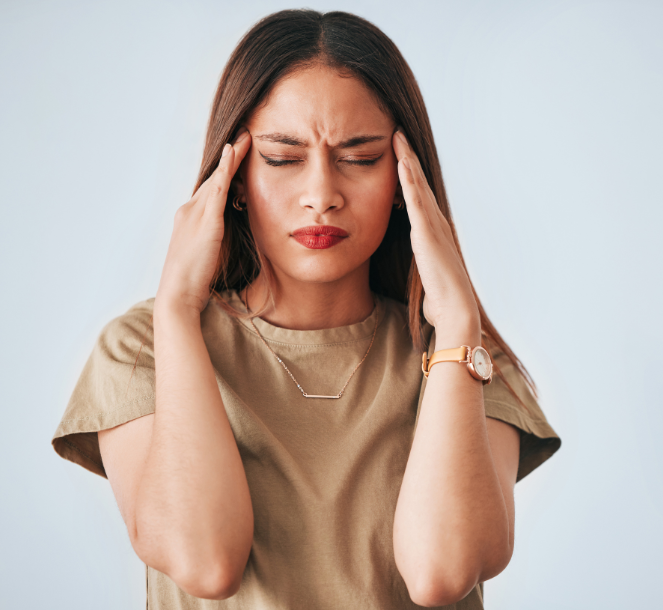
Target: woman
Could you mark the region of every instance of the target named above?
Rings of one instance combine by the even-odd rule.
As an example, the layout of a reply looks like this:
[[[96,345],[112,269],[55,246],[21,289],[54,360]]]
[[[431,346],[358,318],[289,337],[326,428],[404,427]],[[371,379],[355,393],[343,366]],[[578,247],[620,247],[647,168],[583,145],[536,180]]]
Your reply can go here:
[[[262,20],[242,39],[226,66],[213,104],[201,170],[192,199],[178,210],[157,294],[110,322],[103,330],[76,387],[52,443],[59,454],[109,479],[136,553],[147,564],[148,608],[346,608],[483,607],[483,582],[501,573],[511,558],[514,536],[514,484],[558,450],[560,441],[536,403],[526,371],[487,318],[468,278],[451,218],[425,105],[410,69],[392,42],[372,24],[348,13],[305,11],[281,11]]]

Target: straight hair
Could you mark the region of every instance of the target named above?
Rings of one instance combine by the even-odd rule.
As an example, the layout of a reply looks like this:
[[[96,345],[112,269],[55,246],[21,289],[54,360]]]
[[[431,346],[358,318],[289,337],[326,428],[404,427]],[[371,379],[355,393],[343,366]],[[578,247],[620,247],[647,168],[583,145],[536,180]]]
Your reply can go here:
[[[323,13],[313,10],[282,10],[267,16],[255,24],[238,43],[224,69],[214,99],[208,124],[201,166],[193,193],[210,177],[218,165],[225,144],[233,141],[242,124],[256,108],[265,102],[271,90],[280,79],[311,65],[322,64],[359,79],[373,92],[381,108],[401,127],[418,159],[439,207],[449,224],[455,245],[465,267],[442,176],[441,168],[426,107],[414,75],[393,41],[369,21],[349,13],[337,11]],[[271,281],[273,271],[269,262],[255,243],[246,213],[226,204],[224,215],[225,230],[215,274],[210,286],[211,295],[228,314],[239,317],[259,316],[274,302]],[[410,242],[410,225],[407,210],[394,207],[382,242],[370,259],[369,282],[371,291],[405,304],[408,309],[408,328],[414,350],[421,351],[426,348],[423,309],[424,290]],[[492,353],[503,352],[524,378],[535,397],[536,387],[529,373],[493,325],[472,285],[480,316],[483,345]],[[265,303],[252,312],[239,312],[221,298],[219,292],[232,289],[238,292],[255,280],[262,269],[270,282]],[[522,405],[527,408],[495,365],[495,371]],[[236,193],[232,184],[226,202],[231,203]]]

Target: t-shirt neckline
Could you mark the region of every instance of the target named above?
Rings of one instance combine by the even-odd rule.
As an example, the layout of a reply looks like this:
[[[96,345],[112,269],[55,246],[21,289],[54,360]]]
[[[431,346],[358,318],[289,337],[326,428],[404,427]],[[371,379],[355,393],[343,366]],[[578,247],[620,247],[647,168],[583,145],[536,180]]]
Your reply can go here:
[[[297,330],[284,328],[273,325],[259,317],[253,317],[253,322],[262,337],[271,342],[299,345],[316,345],[340,343],[349,343],[371,338],[377,321],[378,327],[384,316],[386,305],[384,298],[380,295],[373,292],[376,304],[371,314],[363,320],[357,323],[338,327],[314,330]],[[233,308],[244,313],[248,311],[235,289],[225,291],[224,297]],[[242,326],[255,335],[255,331],[249,321],[241,318],[235,318]]]

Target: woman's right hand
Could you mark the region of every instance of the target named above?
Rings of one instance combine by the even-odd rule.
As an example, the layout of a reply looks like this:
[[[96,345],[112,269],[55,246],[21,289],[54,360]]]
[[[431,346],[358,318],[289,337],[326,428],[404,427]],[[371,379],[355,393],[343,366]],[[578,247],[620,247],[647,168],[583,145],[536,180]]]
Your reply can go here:
[[[195,193],[191,200],[180,207],[176,212],[173,230],[156,297],[155,307],[184,307],[199,313],[206,307],[210,296],[210,284],[217,269],[221,244],[224,234],[224,213],[230,183],[251,145],[251,135],[243,127],[233,146],[226,144],[217,168]]]

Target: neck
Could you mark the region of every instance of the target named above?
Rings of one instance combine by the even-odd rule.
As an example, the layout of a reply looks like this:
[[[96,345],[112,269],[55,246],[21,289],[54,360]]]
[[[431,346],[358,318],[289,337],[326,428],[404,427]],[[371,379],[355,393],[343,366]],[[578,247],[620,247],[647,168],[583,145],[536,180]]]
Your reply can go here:
[[[329,282],[303,282],[284,275],[275,269],[273,282],[274,306],[269,303],[268,309],[259,316],[274,326],[296,330],[317,330],[349,325],[361,322],[372,314],[375,304],[374,299],[369,287],[367,263],[345,277]],[[261,272],[256,280],[239,294],[242,299],[254,312],[262,305],[267,297],[267,285],[266,276]]]

